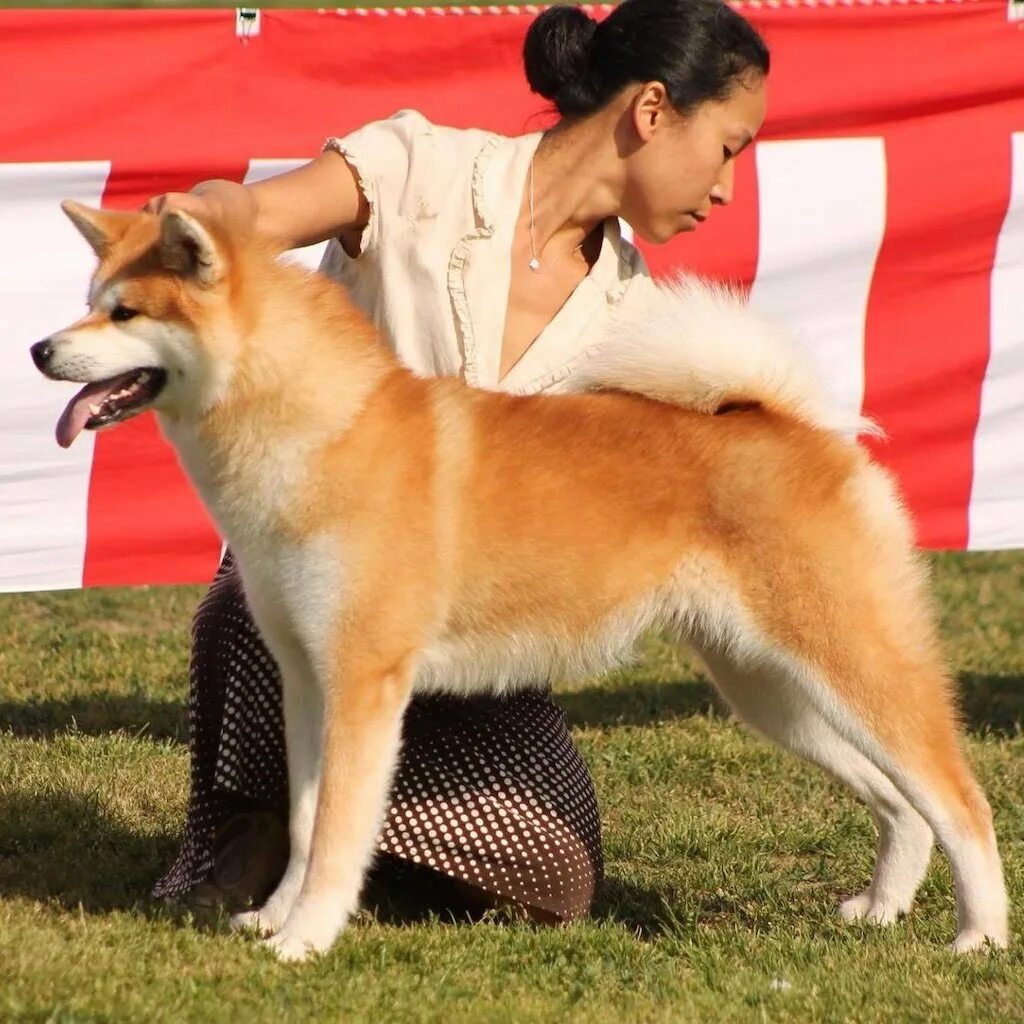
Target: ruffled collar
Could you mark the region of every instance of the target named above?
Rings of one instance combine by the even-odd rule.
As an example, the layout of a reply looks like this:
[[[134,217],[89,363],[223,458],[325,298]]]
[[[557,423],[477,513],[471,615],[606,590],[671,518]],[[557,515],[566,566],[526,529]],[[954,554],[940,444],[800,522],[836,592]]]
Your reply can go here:
[[[521,393],[543,390],[571,372],[572,366],[585,349],[597,340],[594,319],[602,310],[617,305],[639,264],[637,251],[622,238],[618,221],[612,217],[604,222],[602,244],[597,260],[552,319],[501,381],[498,376],[511,277],[509,254],[531,160],[543,135],[539,132],[517,137],[488,135],[477,155],[472,176],[472,199],[476,226],[455,245],[449,265],[448,281],[467,382],[478,387]],[[473,272],[475,250],[486,245],[501,247],[505,254],[487,253],[487,260],[475,262],[476,270],[487,267],[487,274]]]

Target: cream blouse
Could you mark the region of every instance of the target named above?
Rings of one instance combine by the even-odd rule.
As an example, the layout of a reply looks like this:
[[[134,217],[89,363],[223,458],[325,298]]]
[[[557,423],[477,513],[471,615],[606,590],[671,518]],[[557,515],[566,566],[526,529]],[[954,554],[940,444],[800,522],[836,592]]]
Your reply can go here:
[[[389,339],[403,363],[421,376],[462,376],[472,386],[527,394],[564,388],[586,348],[602,338],[612,317],[639,302],[654,287],[640,253],[621,236],[617,219],[605,220],[603,241],[597,261],[552,320],[500,382],[498,376],[510,282],[512,241],[530,162],[543,133],[512,137],[479,130],[460,130],[432,124],[416,111],[404,110],[385,120],[371,123],[345,137],[328,139],[324,147],[341,153],[359,177],[370,210],[357,258],[349,257],[336,239],[328,245],[320,269],[348,287],[355,301]]]

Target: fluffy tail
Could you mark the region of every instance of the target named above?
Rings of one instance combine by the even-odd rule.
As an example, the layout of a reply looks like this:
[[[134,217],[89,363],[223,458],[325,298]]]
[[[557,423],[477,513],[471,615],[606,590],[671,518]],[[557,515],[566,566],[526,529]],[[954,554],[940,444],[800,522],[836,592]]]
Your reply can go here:
[[[881,432],[870,420],[839,408],[828,399],[792,336],[751,309],[743,295],[725,286],[689,275],[653,286],[641,309],[619,316],[606,336],[584,358],[576,381],[581,388],[625,390],[711,414],[731,405],[753,403],[813,426],[851,436]]]

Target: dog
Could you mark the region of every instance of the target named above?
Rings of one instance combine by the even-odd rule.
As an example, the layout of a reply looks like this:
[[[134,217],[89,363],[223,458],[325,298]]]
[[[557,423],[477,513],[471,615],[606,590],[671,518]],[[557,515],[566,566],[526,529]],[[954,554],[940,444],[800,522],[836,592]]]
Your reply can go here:
[[[474,390],[455,378],[421,379],[402,367],[340,285],[276,258],[278,254],[179,209],[156,214],[98,211],[67,201],[62,207],[99,257],[84,318],[31,347],[34,363],[50,379],[86,383],[58,420],[57,441],[67,447],[83,429],[101,429],[151,408],[235,555],[255,621],[281,669],[289,776],[291,857],[280,885],[261,909],[234,917],[235,926],[257,929],[282,959],[301,959],[330,947],[354,910],[386,806],[406,706],[413,692],[490,693],[605,669],[627,655],[640,632],[655,626],[697,649],[725,700],[751,726],[845,782],[873,813],[879,835],[874,876],[865,890],[841,903],[841,917],[887,923],[909,910],[937,839],[951,863],[958,908],[957,951],[1008,943],[1008,903],[989,807],[965,760],[951,682],[940,656],[926,582],[895,487],[820,393],[795,345],[736,297],[697,280],[653,290],[649,310],[619,325],[580,368],[581,393],[520,396]]]

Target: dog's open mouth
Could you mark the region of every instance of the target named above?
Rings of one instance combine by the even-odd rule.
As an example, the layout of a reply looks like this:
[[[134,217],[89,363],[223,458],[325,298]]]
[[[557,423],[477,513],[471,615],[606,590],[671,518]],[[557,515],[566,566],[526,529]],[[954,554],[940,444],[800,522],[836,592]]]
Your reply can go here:
[[[63,447],[68,447],[83,429],[95,430],[124,420],[144,410],[157,396],[166,382],[166,373],[163,369],[151,367],[136,369],[109,379],[88,384],[71,400],[59,419],[56,430],[57,441]]]

